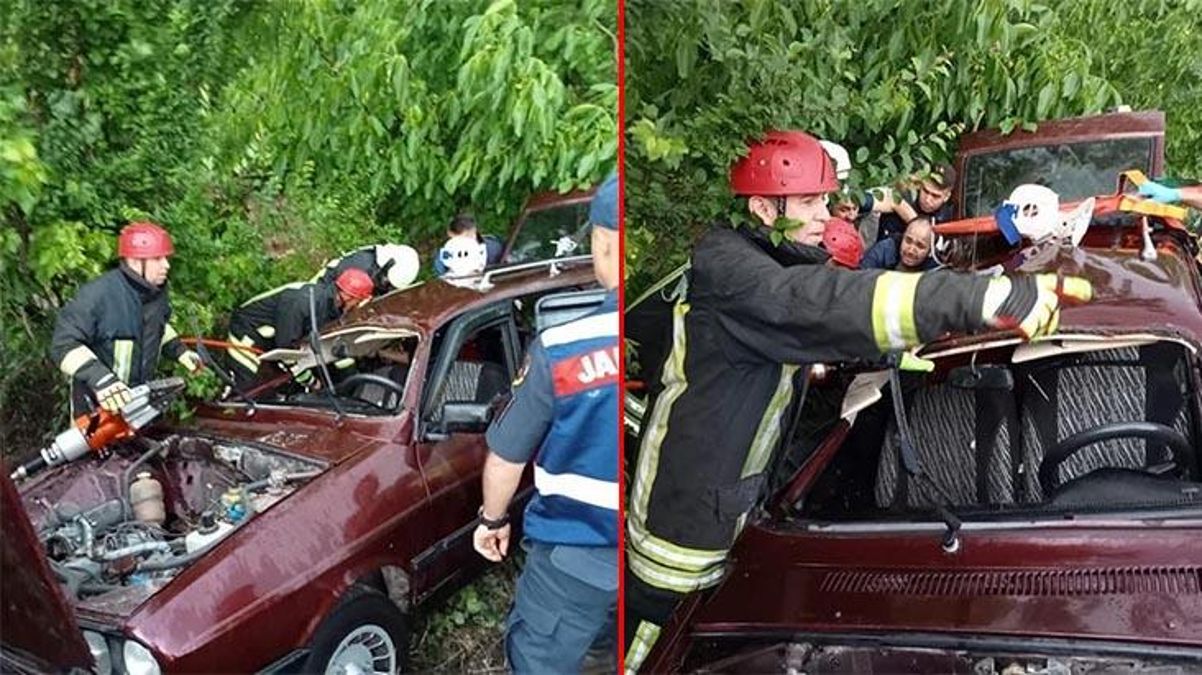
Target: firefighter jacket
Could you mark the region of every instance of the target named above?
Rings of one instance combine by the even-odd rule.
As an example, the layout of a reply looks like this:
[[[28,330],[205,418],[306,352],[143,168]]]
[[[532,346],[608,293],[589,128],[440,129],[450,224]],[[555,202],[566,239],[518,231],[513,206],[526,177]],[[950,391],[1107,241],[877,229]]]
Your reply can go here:
[[[171,309],[166,288],[154,286],[123,263],[81,286],[74,298],[61,309],[58,315],[50,346],[50,357],[72,381],[71,391],[73,412],[86,410],[85,392],[80,385],[94,391],[99,381],[111,373],[132,388],[153,378],[161,351],[174,360],[186,350],[169,322]]]
[[[313,289],[316,324],[321,326],[339,317],[341,313],[337,305],[337,291],[332,283],[293,283],[274,289],[249,300],[235,310],[230,319],[230,335],[241,340],[248,338],[253,346],[265,351],[280,347],[292,347],[302,340],[311,330],[309,290]]]
[[[618,410],[619,378],[617,292],[610,292],[601,307],[585,316],[544,330],[532,346],[525,364],[515,383],[513,398],[486,435],[490,450],[510,462],[523,463],[534,457],[535,494],[526,509],[523,528],[526,536],[541,543],[596,547],[616,547],[618,536]]]
[[[983,327],[982,308],[988,279],[939,271],[922,274],[839,270],[816,263],[815,249],[791,243],[774,247],[763,229],[719,226],[706,233],[694,249],[686,294],[674,307],[671,349],[659,374],[658,393],[644,422],[628,509],[628,564],[631,571],[648,584],[667,591],[685,593],[718,583],[726,555],[765,485],[764,471],[782,436],[785,413],[793,397],[794,375],[802,364],[878,357],[883,353],[920,344],[948,332],[968,332]]]
[[[310,282],[323,281],[333,285],[340,273],[348,269],[358,269],[366,273],[373,281],[373,295],[379,296],[393,289],[387,280],[387,270],[377,264],[376,245],[372,244],[362,247],[326,263],[322,271],[313,277]]]

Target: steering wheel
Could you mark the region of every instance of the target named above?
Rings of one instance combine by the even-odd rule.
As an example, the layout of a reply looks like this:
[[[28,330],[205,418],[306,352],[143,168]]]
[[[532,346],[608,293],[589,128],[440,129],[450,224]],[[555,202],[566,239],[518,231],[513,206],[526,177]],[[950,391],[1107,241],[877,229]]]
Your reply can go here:
[[[1175,467],[1189,466],[1190,442],[1180,432],[1163,424],[1141,421],[1128,421],[1103,425],[1071,435],[1050,448],[1045,453],[1039,471],[1039,481],[1045,495],[1050,494],[1058,479],[1058,470],[1061,464],[1078,451],[1094,444],[1120,438],[1139,438],[1169,446],[1173,455],[1173,463]]]
[[[377,402],[360,397],[349,392],[356,386],[363,384],[375,384],[395,393],[402,398],[404,394],[404,386],[384,376],[371,373],[356,373],[339,382],[335,388],[335,393],[348,396],[356,400],[368,403],[381,410],[391,411],[391,409]]]

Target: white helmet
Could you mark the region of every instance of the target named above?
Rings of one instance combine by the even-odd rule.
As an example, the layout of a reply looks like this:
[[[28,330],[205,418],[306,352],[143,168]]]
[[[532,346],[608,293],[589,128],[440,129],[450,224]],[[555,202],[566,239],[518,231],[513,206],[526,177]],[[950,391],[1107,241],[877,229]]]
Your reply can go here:
[[[420,270],[420,260],[417,251],[408,245],[382,244],[376,246],[376,264],[382,268],[392,263],[387,272],[387,278],[390,285],[395,289],[407,287],[415,281]]]
[[[1034,184],[1023,184],[1013,190],[1006,202],[1015,207],[1013,222],[1019,234],[1034,242],[1039,242],[1051,236],[1062,223],[1059,208],[1060,204],[1058,194],[1046,186]]]
[[[850,156],[846,149],[840,144],[824,140],[819,141],[825,151],[835,164],[837,179],[841,181],[846,180],[852,167]]]
[[[456,236],[449,239],[438,252],[439,258],[447,269],[447,275],[457,277],[478,274],[484,270],[487,258],[485,244],[471,237]]]

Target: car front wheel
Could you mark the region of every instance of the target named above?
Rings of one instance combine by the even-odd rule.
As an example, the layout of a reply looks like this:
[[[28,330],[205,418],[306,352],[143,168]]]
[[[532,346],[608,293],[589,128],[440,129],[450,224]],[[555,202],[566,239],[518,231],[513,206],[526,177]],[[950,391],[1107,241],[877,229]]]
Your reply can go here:
[[[408,645],[408,632],[404,616],[392,602],[376,591],[354,590],[319,626],[311,643],[311,652],[301,672],[331,675],[388,675],[405,670]]]

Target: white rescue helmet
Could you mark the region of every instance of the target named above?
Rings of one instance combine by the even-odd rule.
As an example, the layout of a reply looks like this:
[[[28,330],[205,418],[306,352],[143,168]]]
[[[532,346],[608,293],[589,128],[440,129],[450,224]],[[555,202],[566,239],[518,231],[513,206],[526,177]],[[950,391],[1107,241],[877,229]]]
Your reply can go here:
[[[376,246],[376,264],[381,268],[388,266],[386,277],[393,289],[404,288],[414,283],[420,270],[420,260],[417,251],[408,245],[382,244]]]
[[[1033,242],[1039,242],[1054,234],[1062,222],[1059,198],[1056,192],[1045,186],[1034,184],[1023,184],[1013,190],[1006,202],[1015,208],[1013,222],[1019,234]]]
[[[472,237],[458,236],[449,239],[440,250],[438,254],[440,259],[447,269],[447,275],[457,277],[478,274],[484,270],[487,258],[485,244]]]
[[[849,153],[842,145],[830,141],[820,140],[820,143],[824,150],[831,159],[835,165],[837,179],[842,182],[848,178],[852,165]]]

